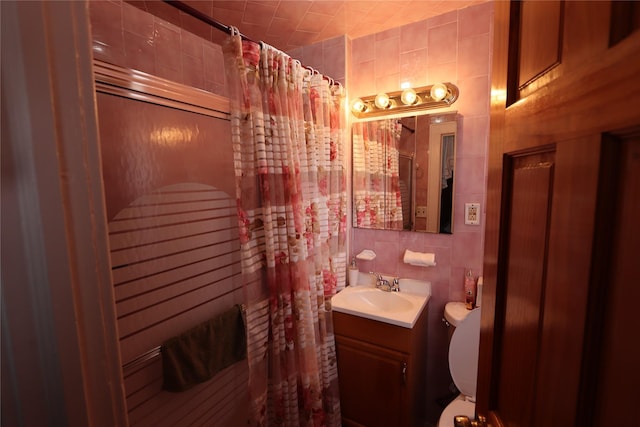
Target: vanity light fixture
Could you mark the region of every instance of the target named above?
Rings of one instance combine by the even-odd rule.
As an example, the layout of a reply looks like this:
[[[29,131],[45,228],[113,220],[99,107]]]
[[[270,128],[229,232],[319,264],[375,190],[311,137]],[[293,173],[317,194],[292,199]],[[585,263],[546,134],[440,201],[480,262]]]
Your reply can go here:
[[[351,105],[351,108],[353,112],[364,113],[367,109],[367,104],[365,104],[361,98],[358,98],[354,99]]]
[[[427,109],[444,108],[449,106],[455,102],[459,96],[459,90],[454,84],[447,82],[416,88],[407,88],[403,90],[389,93],[380,93],[374,96],[361,97],[354,100],[351,105],[353,114],[359,118],[373,117],[388,114],[403,113],[401,112]]]
[[[444,84],[440,83],[432,85],[432,86],[430,90],[430,95],[432,99],[436,101],[440,101],[444,99],[447,95],[448,93],[448,89]]]
[[[404,90],[403,89],[401,96],[401,100],[404,105],[413,105],[420,101],[420,99],[417,94],[415,90],[412,88],[408,88]]]
[[[380,93],[376,95],[374,102],[376,107],[380,109],[386,109],[390,107],[391,105],[391,101],[389,97],[386,93]]]

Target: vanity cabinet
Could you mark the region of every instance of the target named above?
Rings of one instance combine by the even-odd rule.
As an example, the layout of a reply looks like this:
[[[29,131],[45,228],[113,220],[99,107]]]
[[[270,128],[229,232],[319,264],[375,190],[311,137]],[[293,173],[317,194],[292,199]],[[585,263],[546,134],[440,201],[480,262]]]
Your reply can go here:
[[[333,312],[342,417],[343,426],[392,427],[423,426],[425,422],[425,410],[427,329],[428,307],[425,307],[415,324],[411,329],[344,313]]]

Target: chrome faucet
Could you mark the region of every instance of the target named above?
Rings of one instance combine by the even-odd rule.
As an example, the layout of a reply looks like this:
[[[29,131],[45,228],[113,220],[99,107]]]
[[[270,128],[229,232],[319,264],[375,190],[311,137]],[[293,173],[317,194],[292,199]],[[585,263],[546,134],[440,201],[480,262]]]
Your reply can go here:
[[[392,287],[388,280],[384,279],[378,281],[376,285],[377,288],[387,292],[391,292],[392,288]]]
[[[392,283],[382,277],[380,273],[369,272],[376,277],[376,288],[380,289],[387,292],[400,292],[399,282],[399,278],[394,278]]]

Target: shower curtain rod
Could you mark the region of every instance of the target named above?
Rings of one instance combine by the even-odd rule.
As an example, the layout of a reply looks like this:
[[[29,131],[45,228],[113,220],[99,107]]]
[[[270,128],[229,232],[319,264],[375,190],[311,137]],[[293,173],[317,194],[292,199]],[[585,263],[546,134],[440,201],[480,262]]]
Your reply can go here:
[[[227,33],[231,34],[232,27],[226,25],[212,18],[196,9],[181,1],[175,0],[163,0],[164,2],[201,21],[217,29]],[[256,43],[259,43],[241,33],[239,33],[242,39]]]
[[[212,18],[187,4],[182,1],[176,0],[162,0],[162,1],[199,20],[217,29],[230,34],[232,27],[226,25]],[[336,81],[328,76],[322,75],[323,79],[327,80],[332,85],[342,86],[341,83]],[[240,37],[245,40],[250,41],[254,43],[261,44],[239,32]],[[309,66],[301,65],[312,72],[316,72],[318,71]]]

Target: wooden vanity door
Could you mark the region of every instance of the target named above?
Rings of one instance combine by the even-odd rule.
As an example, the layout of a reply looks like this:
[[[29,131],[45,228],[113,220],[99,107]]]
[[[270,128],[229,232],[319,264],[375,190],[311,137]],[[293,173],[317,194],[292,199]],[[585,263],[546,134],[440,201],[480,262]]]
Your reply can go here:
[[[336,349],[339,362],[338,366],[340,382],[341,410],[344,427],[358,427],[362,426],[371,427],[399,427],[407,425],[403,417],[407,416],[406,403],[406,386],[403,371],[405,375],[408,359],[406,354],[345,337],[336,336]]]
[[[636,326],[628,314],[640,298],[631,265],[638,262],[640,238],[637,216],[639,192],[638,185],[640,110],[640,4],[633,2],[524,1],[520,2],[495,2],[495,42],[493,54],[491,128],[483,298],[477,410],[493,426],[517,426],[630,425],[624,421],[635,400],[638,370],[631,362],[640,360],[636,344],[625,346],[624,336]]]

